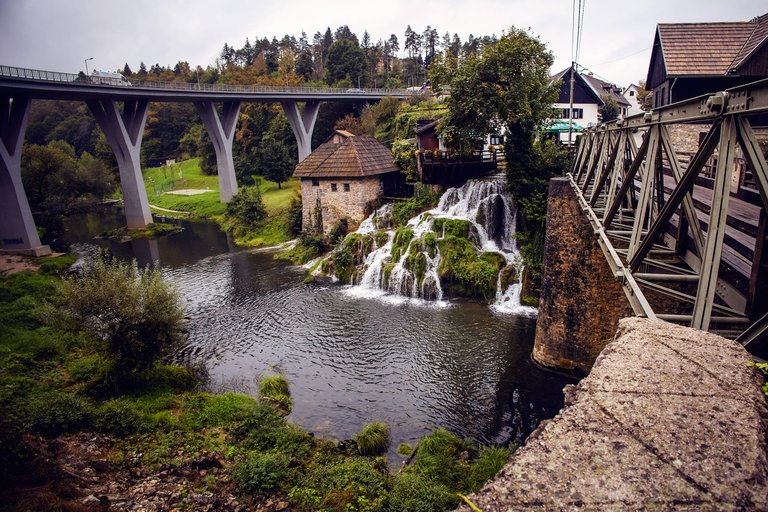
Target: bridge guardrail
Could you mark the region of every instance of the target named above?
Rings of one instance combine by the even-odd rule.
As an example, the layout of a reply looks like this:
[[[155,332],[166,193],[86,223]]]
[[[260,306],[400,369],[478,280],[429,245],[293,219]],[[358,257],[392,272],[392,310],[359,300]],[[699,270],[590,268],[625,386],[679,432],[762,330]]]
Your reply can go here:
[[[147,80],[131,80],[131,87],[171,90],[218,92],[263,93],[328,94],[328,95],[349,94],[392,96],[407,96],[416,94],[418,92],[401,89],[379,88],[366,89],[352,88],[329,88],[305,86],[268,86],[175,82]],[[116,86],[112,83],[100,83],[84,79],[84,75],[31,69],[0,65],[0,76],[6,77],[65,83],[77,82],[81,85],[100,87],[107,86]],[[127,87],[123,85],[119,87]]]

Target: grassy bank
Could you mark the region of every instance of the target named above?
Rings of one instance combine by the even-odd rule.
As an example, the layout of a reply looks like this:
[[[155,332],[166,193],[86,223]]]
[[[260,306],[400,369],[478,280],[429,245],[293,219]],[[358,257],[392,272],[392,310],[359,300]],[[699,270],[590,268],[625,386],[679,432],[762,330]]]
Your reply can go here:
[[[167,508],[200,509],[214,501],[250,510],[407,511],[435,511],[451,509],[459,503],[460,495],[475,491],[503,465],[511,451],[505,448],[481,449],[441,429],[419,441],[412,464],[397,474],[390,472],[382,455],[389,445],[389,429],[377,422],[364,428],[352,439],[341,443],[317,438],[285,419],[291,407],[289,384],[281,375],[262,378],[257,397],[234,393],[212,394],[200,390],[201,380],[190,369],[156,361],[140,373],[130,373],[130,386],[118,390],[104,386],[104,374],[115,366],[104,353],[104,340],[94,335],[95,331],[65,315],[67,295],[58,276],[73,259],[66,257],[44,261],[39,270],[0,278],[0,380],[0,501],[9,510],[77,509],[86,496],[109,494],[112,500],[139,501],[150,509],[154,501]],[[100,287],[104,293],[122,289],[120,283]],[[412,455],[413,447],[401,446],[399,452],[405,457]],[[143,313],[132,322],[142,322]]]
[[[167,216],[208,218],[222,223],[227,204],[220,202],[218,177],[205,175],[201,171],[198,157],[168,166],[157,168],[150,168],[143,171],[145,186],[150,204],[164,209],[185,212],[181,215],[158,210],[155,211]],[[300,181],[291,179],[281,185],[259,177],[258,184],[267,216],[257,226],[240,236],[235,236],[235,242],[239,245],[254,247],[268,245],[277,245],[291,239],[292,235],[289,228],[288,212],[295,195],[300,192]],[[176,195],[168,192],[186,189],[205,190],[201,193],[192,195]]]

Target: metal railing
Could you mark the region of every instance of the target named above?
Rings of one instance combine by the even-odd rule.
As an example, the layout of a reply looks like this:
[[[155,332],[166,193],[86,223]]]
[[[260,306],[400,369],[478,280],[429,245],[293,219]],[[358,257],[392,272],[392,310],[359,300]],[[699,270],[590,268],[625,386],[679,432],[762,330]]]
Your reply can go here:
[[[131,80],[127,83],[121,85],[112,80],[93,76],[87,77],[83,74],[77,74],[39,70],[0,65],[0,77],[16,78],[20,79],[94,86],[102,87],[109,86],[181,91],[222,92],[266,94],[293,94],[361,96],[396,96],[407,97],[419,92],[402,89],[378,88],[363,89],[359,88],[340,88],[304,86],[269,86],[247,85],[217,84],[160,81],[148,80]]]
[[[620,281],[635,314],[683,323],[704,330],[715,329],[735,336],[749,326],[759,322],[761,327],[747,329],[751,337],[746,343],[768,332],[768,292],[764,290],[768,277],[768,164],[752,127],[754,116],[768,114],[768,79],[663,107],[652,112],[587,129],[581,139],[570,177],[571,183],[616,279]],[[668,128],[681,123],[695,123],[697,130],[706,134],[695,153],[682,160]],[[757,191],[745,191],[739,184],[735,154],[738,147],[743,155],[742,165],[748,169]],[[639,149],[632,135],[638,130],[645,130],[645,135]],[[713,154],[718,155],[710,177],[703,176]]]

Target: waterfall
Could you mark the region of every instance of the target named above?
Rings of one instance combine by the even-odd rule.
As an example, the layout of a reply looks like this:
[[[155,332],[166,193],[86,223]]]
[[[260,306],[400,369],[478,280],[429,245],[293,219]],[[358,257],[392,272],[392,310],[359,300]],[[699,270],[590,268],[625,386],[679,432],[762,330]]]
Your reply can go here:
[[[348,292],[357,296],[385,297],[394,302],[413,299],[443,302],[445,291],[439,272],[442,259],[440,245],[446,238],[449,225],[454,232],[458,228],[464,229],[461,235],[474,249],[476,257],[492,252],[486,258],[503,267],[496,278],[494,310],[506,313],[535,314],[535,308],[522,306],[520,302],[523,269],[515,238],[516,210],[513,199],[506,189],[503,177],[470,180],[461,187],[448,189],[441,197],[437,206],[410,219],[405,226],[396,230],[391,227],[392,205],[387,205],[376,211],[361,224],[355,234],[374,237],[376,243],[358,267],[357,277]]]

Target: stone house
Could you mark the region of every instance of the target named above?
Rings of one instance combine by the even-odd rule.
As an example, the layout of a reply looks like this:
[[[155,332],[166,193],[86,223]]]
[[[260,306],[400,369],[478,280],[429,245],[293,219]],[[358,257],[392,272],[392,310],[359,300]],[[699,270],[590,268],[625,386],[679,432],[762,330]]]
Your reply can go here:
[[[323,232],[327,234],[341,219],[347,219],[350,229],[354,228],[371,213],[385,195],[392,195],[404,185],[404,177],[395,163],[389,149],[371,136],[357,136],[339,129],[326,142],[317,148],[295,168],[293,176],[301,179],[303,229],[313,229],[321,223]]]

